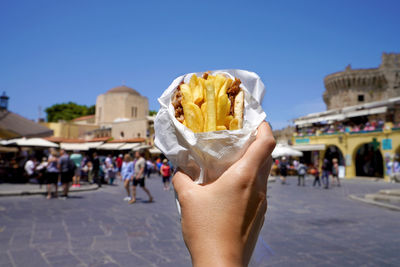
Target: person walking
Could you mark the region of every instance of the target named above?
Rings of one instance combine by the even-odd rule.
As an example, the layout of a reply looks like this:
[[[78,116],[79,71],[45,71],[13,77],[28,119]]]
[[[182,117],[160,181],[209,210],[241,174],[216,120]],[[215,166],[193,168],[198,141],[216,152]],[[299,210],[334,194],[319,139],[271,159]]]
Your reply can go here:
[[[149,197],[148,202],[152,202],[153,198],[150,192],[145,186],[145,168],[146,162],[144,157],[146,153],[142,150],[140,151],[136,151],[135,155],[136,159],[137,159],[135,163],[133,183],[132,190],[132,198],[129,203],[132,204],[136,202],[136,187],[139,183],[140,186],[145,192],[148,196]]]
[[[111,154],[108,154],[107,158],[105,160],[105,166],[106,180],[107,180],[109,184],[113,184],[114,179],[115,177],[114,170],[114,166],[112,156]]]
[[[338,176],[339,172],[339,166],[338,161],[335,157],[332,161],[332,173],[333,181],[334,183],[336,179],[337,185],[339,187],[341,186],[340,181]]]
[[[36,168],[37,173],[38,171],[38,179],[40,187],[41,189],[42,187],[42,186],[45,182],[45,174],[48,163],[47,158],[43,156],[42,161]]]
[[[63,197],[66,198],[68,197],[70,183],[72,182],[72,178],[74,174],[75,168],[75,163],[70,160],[69,156],[64,149],[60,149],[60,157],[58,162],[59,168],[61,175],[61,182],[63,189]]]
[[[286,180],[288,164],[286,160],[286,157],[282,157],[282,158],[279,165],[280,174],[281,182],[282,185],[286,184]]]
[[[129,201],[131,200],[130,189],[130,182],[133,178],[134,172],[134,166],[131,158],[129,154],[125,154],[123,164],[122,162],[121,169],[121,175],[127,195],[128,196],[124,198],[124,201]]]
[[[73,155],[72,153],[70,157],[70,158],[74,163],[76,167],[74,173],[74,175],[72,179],[72,188],[79,187],[80,187],[81,170],[81,166],[83,159],[83,157],[81,153],[78,152],[80,151],[74,151]]]
[[[124,159],[123,160],[123,155],[121,154],[120,153],[116,160],[117,170],[118,168],[117,174],[117,178],[118,178],[122,179],[121,174],[121,170]]]
[[[94,152],[93,155],[92,163],[92,167],[93,181],[98,184],[98,187],[101,187],[100,167],[100,160],[96,152]]]
[[[305,186],[305,176],[307,172],[307,168],[303,163],[301,160],[300,163],[299,163],[297,168],[298,174],[298,184],[296,185],[301,186],[299,185]]]
[[[318,183],[319,187],[321,187],[320,177],[319,175],[319,171],[317,166],[313,166],[311,170],[311,174],[314,176],[313,187]]]
[[[51,199],[52,187],[53,183],[55,187],[54,197],[57,197],[58,193],[58,180],[59,176],[58,159],[58,155],[55,149],[51,150],[50,154],[48,158],[48,163],[46,168],[45,177],[45,182],[47,185],[47,199]]]
[[[164,190],[166,191],[170,189],[170,183],[171,169],[168,163],[168,160],[164,158],[163,163],[160,169],[161,175],[162,173],[162,178],[164,186]]]
[[[322,170],[322,181],[324,185],[324,188],[327,189],[329,188],[329,176],[330,172],[329,163],[328,159],[324,159],[323,161]]]

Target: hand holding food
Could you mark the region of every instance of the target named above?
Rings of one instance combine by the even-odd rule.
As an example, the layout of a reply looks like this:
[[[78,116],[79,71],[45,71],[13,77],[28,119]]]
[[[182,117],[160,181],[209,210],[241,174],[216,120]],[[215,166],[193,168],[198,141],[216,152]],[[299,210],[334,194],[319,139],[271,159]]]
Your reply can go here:
[[[235,77],[235,80],[220,74],[214,76],[204,72],[204,76],[200,78],[193,74],[188,84],[181,83],[173,95],[172,101],[175,111],[175,118],[195,133],[202,132],[207,132],[225,130],[234,130],[241,129],[243,125],[244,97],[244,92],[240,87],[241,81]]]

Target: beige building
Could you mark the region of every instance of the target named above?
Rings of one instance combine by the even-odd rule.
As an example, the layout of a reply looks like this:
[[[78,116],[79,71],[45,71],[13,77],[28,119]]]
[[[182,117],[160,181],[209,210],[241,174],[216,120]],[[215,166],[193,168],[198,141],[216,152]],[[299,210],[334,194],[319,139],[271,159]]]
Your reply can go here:
[[[142,137],[146,138],[148,134],[148,128],[149,124],[147,119],[149,112],[149,106],[147,97],[142,96],[135,90],[124,85],[113,88],[97,97],[96,106],[95,124],[105,131],[109,131],[111,128],[111,136],[115,139],[121,139]]]

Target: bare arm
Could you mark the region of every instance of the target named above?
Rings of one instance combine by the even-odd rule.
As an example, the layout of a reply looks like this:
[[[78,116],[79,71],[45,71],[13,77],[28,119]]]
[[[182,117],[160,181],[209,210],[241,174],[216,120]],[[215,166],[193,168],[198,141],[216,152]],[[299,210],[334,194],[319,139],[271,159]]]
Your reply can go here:
[[[182,172],[178,171],[173,178],[173,183],[181,206],[182,218],[182,231],[184,239],[192,258],[193,266],[247,266],[255,246],[259,232],[263,224],[267,206],[266,193],[267,179],[270,171],[272,160],[270,156],[275,146],[275,142],[269,125],[265,122],[260,125],[256,139],[250,146],[243,157],[233,165],[220,177],[213,183],[205,185],[196,185],[191,178]]]

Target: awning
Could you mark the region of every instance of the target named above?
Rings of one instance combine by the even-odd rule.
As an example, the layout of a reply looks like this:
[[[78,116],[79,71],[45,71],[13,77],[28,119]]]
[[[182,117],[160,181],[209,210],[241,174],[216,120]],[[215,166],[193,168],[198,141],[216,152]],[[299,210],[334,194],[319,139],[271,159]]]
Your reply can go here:
[[[162,153],[158,148],[154,147],[150,149],[149,148],[149,153],[154,154],[162,154]]]
[[[16,138],[18,139],[13,139],[5,141],[3,145],[10,146],[30,147],[53,147],[55,148],[60,147],[55,143],[51,142],[41,138]]]
[[[137,151],[138,151],[142,149],[149,149],[153,146],[145,145],[141,145],[137,147],[136,147],[132,150]]]
[[[73,150],[81,151],[85,151],[89,150],[87,143],[60,143],[60,148],[70,151],[75,151]]]
[[[345,115],[343,114],[335,114],[333,115],[323,116],[309,119],[294,121],[295,125],[304,125],[309,124],[316,123],[324,121],[340,121],[345,119]]]
[[[119,146],[119,150],[131,150],[141,145],[139,144],[141,143],[126,143],[120,147]]]
[[[119,148],[123,146],[126,143],[105,143],[97,147],[98,150],[119,150]]]
[[[387,107],[380,107],[376,108],[366,109],[355,111],[353,111],[345,114],[345,115],[347,118],[363,116],[375,114],[385,113],[387,111]]]
[[[102,142],[87,142],[86,144],[89,150],[90,149],[94,149],[98,147],[104,143]]]
[[[297,150],[292,147],[280,144],[277,144],[271,155],[274,159],[275,158],[286,156],[300,157],[304,155],[303,154],[302,152]]]
[[[325,144],[311,144],[309,145],[295,145],[291,148],[293,148],[300,151],[319,151],[327,149]]]

